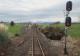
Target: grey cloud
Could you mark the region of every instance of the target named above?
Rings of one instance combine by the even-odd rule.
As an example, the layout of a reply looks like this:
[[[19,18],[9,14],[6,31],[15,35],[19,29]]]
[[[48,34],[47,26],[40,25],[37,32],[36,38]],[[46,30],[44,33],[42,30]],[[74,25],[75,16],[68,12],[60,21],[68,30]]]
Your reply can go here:
[[[29,20],[37,18],[38,19],[52,18],[57,17],[63,17],[64,15],[64,11],[62,10],[65,10],[65,4],[66,2],[60,4],[59,5],[50,7],[46,9],[36,10],[30,12],[22,11],[0,11],[0,15],[4,15],[3,16],[2,18],[6,18],[7,17],[9,19],[14,18],[15,22],[17,19],[17,21],[21,20],[25,20],[29,21]],[[73,0],[73,9],[71,13],[71,16],[76,17],[80,15],[80,6],[79,8],[80,4],[80,1],[78,0]],[[1,18],[1,17],[0,16],[0,18]]]

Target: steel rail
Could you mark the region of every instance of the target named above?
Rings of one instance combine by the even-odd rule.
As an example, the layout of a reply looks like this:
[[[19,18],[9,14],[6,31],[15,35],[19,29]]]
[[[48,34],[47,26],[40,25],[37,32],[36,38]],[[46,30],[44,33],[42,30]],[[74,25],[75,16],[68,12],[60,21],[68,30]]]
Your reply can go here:
[[[42,53],[42,56],[46,56],[42,47],[39,39],[37,39],[38,43]]]
[[[46,56],[41,44],[40,39],[39,41],[39,37],[37,37],[37,41],[41,50],[42,54],[42,56]],[[37,35],[39,33],[38,30],[38,28],[36,28]]]

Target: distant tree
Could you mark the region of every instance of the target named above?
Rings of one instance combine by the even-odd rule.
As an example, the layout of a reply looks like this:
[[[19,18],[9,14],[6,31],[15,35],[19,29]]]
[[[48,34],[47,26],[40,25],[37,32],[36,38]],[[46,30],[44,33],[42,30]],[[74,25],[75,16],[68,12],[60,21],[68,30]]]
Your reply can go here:
[[[10,25],[13,26],[14,26],[15,23],[13,22],[15,21],[11,21]]]
[[[57,22],[54,23],[56,24],[60,24],[62,22],[59,21]]]

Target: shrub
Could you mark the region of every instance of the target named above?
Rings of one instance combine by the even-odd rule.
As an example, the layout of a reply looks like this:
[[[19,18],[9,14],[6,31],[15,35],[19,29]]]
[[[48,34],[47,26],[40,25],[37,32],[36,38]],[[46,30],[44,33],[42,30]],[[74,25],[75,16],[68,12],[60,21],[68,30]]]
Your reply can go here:
[[[5,32],[0,32],[0,46],[6,47],[4,46],[8,47],[7,46],[10,40],[8,38],[8,34]]]
[[[61,38],[65,35],[64,30],[64,29],[57,27],[48,27],[44,29],[43,28],[42,33],[46,35],[46,37],[52,40],[61,40]]]
[[[18,32],[17,34],[16,32],[15,36],[19,36]]]

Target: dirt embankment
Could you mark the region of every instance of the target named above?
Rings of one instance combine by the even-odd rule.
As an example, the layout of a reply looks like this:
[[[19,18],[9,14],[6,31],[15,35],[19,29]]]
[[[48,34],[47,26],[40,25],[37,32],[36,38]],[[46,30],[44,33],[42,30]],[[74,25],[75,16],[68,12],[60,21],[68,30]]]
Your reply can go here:
[[[68,37],[68,41],[67,42],[68,46],[69,56],[80,56],[80,39],[73,39],[72,37]]]

